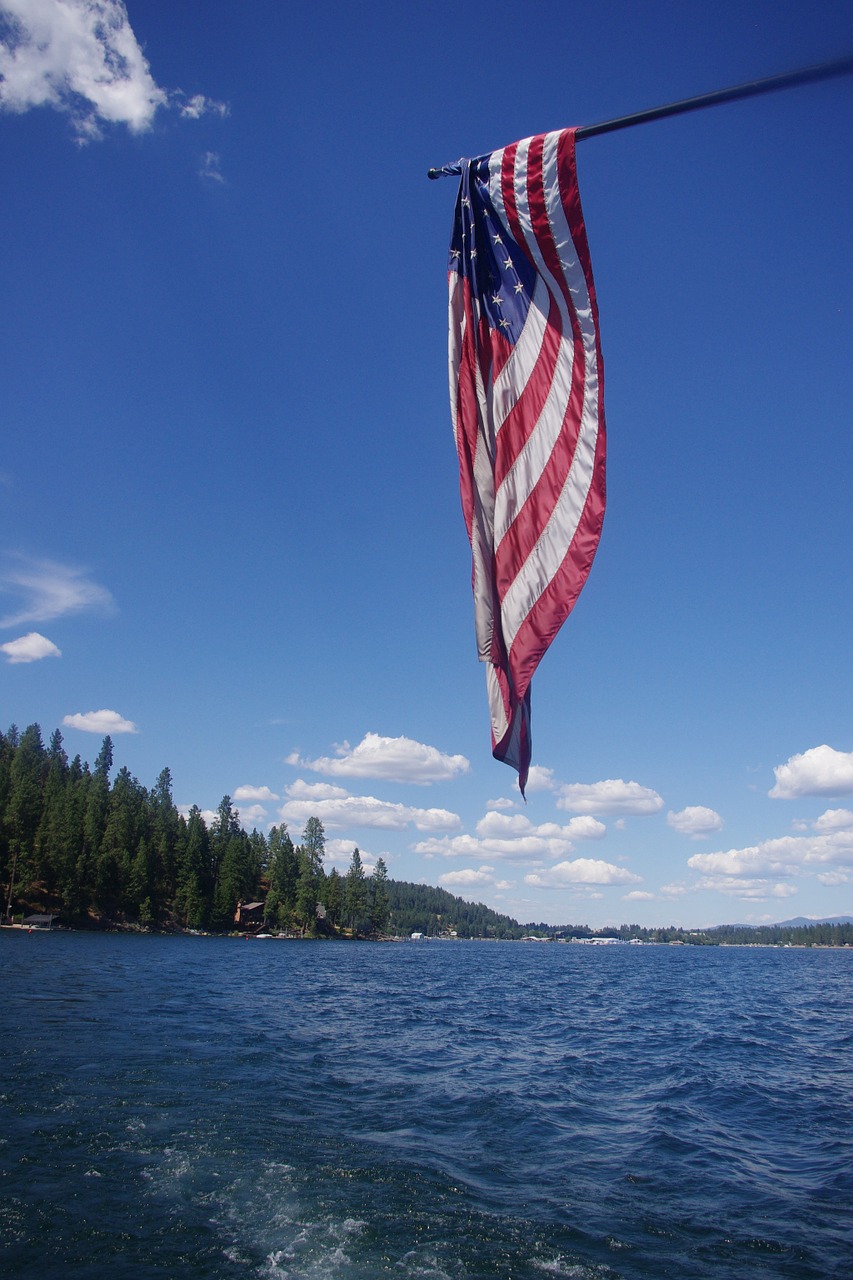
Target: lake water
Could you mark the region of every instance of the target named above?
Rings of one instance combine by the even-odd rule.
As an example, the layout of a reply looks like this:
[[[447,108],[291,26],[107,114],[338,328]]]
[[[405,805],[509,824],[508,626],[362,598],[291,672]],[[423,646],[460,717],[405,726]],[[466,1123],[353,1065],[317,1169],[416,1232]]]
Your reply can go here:
[[[431,1280],[676,1277],[850,1279],[853,1264],[853,952],[465,943],[361,944],[12,932],[0,935],[2,1062],[0,1080],[0,1272],[10,1276],[103,1277],[427,1278]]]

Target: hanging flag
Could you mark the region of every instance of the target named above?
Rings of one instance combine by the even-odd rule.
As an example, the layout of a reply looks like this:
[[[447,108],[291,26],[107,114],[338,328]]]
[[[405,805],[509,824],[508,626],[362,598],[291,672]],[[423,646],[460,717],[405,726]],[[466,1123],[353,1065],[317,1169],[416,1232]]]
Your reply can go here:
[[[523,795],[531,759],[530,684],[538,663],[574,605],[588,575],[601,533],[605,503],[605,437],[602,364],[596,301],[576,174],[574,129],[535,137],[463,163],[449,261],[449,366],[451,414],[459,459],[462,505],[472,550],[476,637],[479,658],[486,666],[494,756],[516,768]]]

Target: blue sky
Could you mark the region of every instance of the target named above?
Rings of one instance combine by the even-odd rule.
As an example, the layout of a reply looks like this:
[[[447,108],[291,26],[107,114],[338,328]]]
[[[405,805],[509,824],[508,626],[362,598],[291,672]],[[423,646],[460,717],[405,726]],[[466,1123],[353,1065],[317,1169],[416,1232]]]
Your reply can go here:
[[[470,574],[446,386],[446,265],[455,181],[427,182],[426,169],[549,129],[595,121],[853,52],[853,13],[834,2],[599,3],[347,5],[189,0],[0,0],[5,43],[0,59],[2,377],[0,381],[0,721],[62,730],[68,752],[93,760],[107,731],[117,758],[148,786],[168,764],[178,804],[212,810],[228,792],[249,828],[286,820],[295,837],[316,813],[340,867],[357,843],[369,867],[382,854],[393,877],[440,884],[526,921],[697,925],[853,913],[853,766],[850,476],[853,472],[853,150],[850,146],[853,76],[739,103],[579,143],[579,175],[601,317],[609,455],[607,519],[588,585],[533,681],[534,774],[525,806],[506,767],[492,761],[483,671],[475,660]]]

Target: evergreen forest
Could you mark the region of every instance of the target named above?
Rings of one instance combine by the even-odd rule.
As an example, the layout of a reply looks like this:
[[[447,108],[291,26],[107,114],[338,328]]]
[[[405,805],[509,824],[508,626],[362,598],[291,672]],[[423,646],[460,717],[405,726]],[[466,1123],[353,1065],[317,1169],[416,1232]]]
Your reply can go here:
[[[410,936],[504,939],[581,940],[594,936],[586,925],[525,924],[436,887],[392,880],[381,857],[368,875],[356,847],[345,874],[325,867],[325,833],[320,819],[311,816],[297,844],[283,823],[265,832],[243,830],[230,796],[224,795],[210,824],[195,805],[184,815],[173,802],[171,770],[164,768],[151,788],[144,787],[124,766],[113,775],[113,742],[106,736],[93,766],[76,755],[69,760],[59,729],[45,745],[38,723],[21,732],[14,726],[0,736],[0,915],[4,924],[38,913],[55,916],[63,926],[225,932],[261,929],[298,936],[355,937]],[[700,945],[853,946],[853,923],[752,926],[728,925],[702,931],[622,925],[595,934],[617,940]]]

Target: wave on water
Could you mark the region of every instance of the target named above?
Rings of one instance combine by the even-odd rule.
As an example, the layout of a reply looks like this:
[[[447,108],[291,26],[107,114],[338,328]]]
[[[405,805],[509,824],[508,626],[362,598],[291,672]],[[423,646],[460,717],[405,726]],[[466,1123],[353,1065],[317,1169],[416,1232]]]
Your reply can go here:
[[[571,948],[462,943],[420,947],[334,944],[244,945],[225,939],[25,935],[1,942],[8,994],[3,1004],[0,1268],[15,1276],[101,1277],[107,1269],[142,1280],[163,1276],[433,1280],[537,1280],[549,1276],[594,1280],[738,1279],[848,1280],[853,1271],[853,1100],[850,1053],[853,958],[849,953],[695,948]]]

